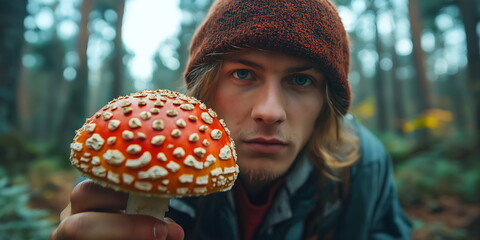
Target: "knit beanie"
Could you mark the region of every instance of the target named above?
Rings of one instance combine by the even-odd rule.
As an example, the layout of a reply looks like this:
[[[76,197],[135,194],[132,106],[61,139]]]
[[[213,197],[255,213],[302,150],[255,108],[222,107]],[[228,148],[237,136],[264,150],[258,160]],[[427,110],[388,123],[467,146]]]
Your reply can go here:
[[[343,115],[347,113],[351,100],[350,88],[348,83],[349,59],[349,46],[347,34],[335,7],[329,0],[217,0],[212,6],[204,22],[198,29],[191,42],[190,49],[190,56],[185,73],[185,81],[189,83],[194,80],[190,73],[203,64],[217,60],[216,54],[231,52],[239,48],[252,48],[282,52],[289,55],[306,59],[316,64],[326,77],[328,93],[337,111]]]

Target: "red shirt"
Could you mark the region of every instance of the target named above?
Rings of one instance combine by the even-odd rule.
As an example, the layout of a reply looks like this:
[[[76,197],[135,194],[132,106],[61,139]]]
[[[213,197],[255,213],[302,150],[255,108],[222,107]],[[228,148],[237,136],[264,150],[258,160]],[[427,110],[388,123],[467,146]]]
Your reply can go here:
[[[269,191],[265,204],[259,205],[255,205],[250,201],[243,185],[240,181],[236,181],[238,182],[234,185],[234,194],[236,205],[239,231],[240,235],[240,239],[247,240],[253,239],[267,212],[273,201],[274,196],[279,187],[283,184],[283,181],[279,181],[272,186]]]

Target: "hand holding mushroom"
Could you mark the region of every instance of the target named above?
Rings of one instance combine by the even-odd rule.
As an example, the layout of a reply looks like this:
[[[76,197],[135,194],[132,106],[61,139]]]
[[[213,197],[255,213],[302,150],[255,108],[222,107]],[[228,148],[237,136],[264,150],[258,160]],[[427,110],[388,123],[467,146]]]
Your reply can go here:
[[[223,120],[218,118],[215,112],[196,99],[168,90],[158,90],[141,92],[113,100],[87,120],[85,124],[78,130],[71,146],[71,163],[86,176],[99,184],[130,193],[126,213],[144,214],[162,218],[168,207],[168,200],[172,197],[205,195],[213,192],[229,190],[233,185],[239,171],[233,142]]]

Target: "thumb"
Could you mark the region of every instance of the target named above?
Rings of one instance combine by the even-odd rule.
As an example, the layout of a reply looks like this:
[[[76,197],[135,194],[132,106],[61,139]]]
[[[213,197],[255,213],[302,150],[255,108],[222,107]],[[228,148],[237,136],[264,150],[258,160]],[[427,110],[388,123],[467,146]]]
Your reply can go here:
[[[169,218],[165,218],[164,220],[166,224],[168,230],[167,239],[172,240],[183,240],[184,238],[184,232],[183,228],[171,219]]]

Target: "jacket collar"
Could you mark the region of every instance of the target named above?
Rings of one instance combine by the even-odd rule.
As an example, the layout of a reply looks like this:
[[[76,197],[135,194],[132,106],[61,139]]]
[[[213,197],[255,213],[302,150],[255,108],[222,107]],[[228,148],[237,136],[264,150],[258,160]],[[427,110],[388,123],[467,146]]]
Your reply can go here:
[[[291,196],[302,186],[303,186],[314,168],[303,152],[296,158],[294,164],[287,174],[285,186],[278,190],[277,196],[275,198],[268,215],[266,216],[265,223],[262,228],[262,230],[271,231],[271,226],[272,226],[285,220],[292,218],[291,200]]]

